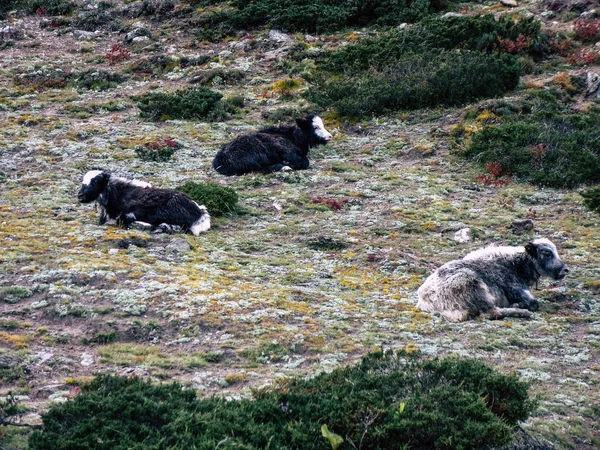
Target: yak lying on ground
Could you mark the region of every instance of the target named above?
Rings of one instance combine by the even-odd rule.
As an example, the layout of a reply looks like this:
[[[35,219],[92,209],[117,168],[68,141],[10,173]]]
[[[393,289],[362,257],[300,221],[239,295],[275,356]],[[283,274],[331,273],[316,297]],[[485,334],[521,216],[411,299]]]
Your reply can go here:
[[[521,317],[528,318],[532,316],[531,311],[536,311],[540,305],[529,291],[543,275],[558,280],[564,278],[568,270],[557,254],[556,246],[547,239],[537,239],[522,247],[499,247],[491,246],[472,252],[462,259],[449,262],[437,269],[418,290],[419,299],[417,305],[423,311],[440,314],[449,321],[458,322],[483,313],[491,319],[500,319],[506,317]]]
[[[213,168],[218,172],[224,175],[240,175],[252,172],[270,173],[284,169],[304,170],[309,167],[308,153],[310,148],[321,144],[325,144],[333,137],[324,127],[322,119],[314,115],[308,115],[303,119],[296,119],[297,126],[282,126],[265,128],[254,134],[242,135],[225,145],[216,155],[213,162]]]
[[[108,218],[116,220],[118,225],[126,227],[136,221],[148,223],[154,227],[168,230],[175,226],[181,227],[182,231],[189,231],[196,236],[210,228],[210,217],[205,207],[197,204],[186,193],[170,190],[153,188],[147,183],[136,180],[127,180],[122,178],[114,177],[102,170],[91,170],[84,176],[78,198],[80,202],[85,203],[97,201],[101,207],[100,225],[104,224]]]

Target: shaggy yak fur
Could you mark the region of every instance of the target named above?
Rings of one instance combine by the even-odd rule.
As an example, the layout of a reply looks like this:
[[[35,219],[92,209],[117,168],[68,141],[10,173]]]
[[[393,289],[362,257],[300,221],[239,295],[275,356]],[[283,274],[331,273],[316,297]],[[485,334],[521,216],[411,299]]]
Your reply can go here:
[[[270,173],[281,170],[303,170],[309,167],[308,153],[310,148],[321,144],[325,144],[333,137],[324,127],[322,119],[314,115],[308,115],[303,119],[296,119],[297,126],[282,126],[265,128],[254,134],[242,135],[225,145],[216,155],[213,162],[213,168],[218,172],[226,176],[240,175],[252,172]]]
[[[173,226],[178,226],[184,231],[190,232],[196,236],[210,228],[210,217],[205,207],[200,206],[184,193],[171,190],[153,188],[147,183],[136,180],[130,180],[114,177],[102,170],[92,170],[85,175],[78,196],[79,201],[83,203],[98,202],[101,208],[100,225],[104,224],[108,218],[116,220],[118,225],[125,227],[136,221],[149,223],[155,228],[161,228],[165,230],[171,230]]]
[[[446,263],[430,275],[418,291],[419,299],[417,305],[421,310],[431,313],[438,313],[449,321],[458,322],[484,313],[491,319],[500,319],[506,317],[519,317],[530,318],[540,305],[529,291],[543,275],[556,280],[564,278],[568,270],[557,254],[556,246],[548,239],[537,239],[522,247],[499,247],[491,246],[472,252],[461,259]]]

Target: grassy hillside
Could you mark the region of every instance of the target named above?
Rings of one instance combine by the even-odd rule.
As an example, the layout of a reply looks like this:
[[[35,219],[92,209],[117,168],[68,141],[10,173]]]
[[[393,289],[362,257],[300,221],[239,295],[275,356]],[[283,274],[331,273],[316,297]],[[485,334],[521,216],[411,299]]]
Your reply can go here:
[[[35,0],[0,5],[0,172],[0,395],[14,394],[22,424],[41,425],[40,414],[77,396],[95,374],[140,375],[155,383],[176,381],[196,392],[199,398],[249,399],[254,389],[355,364],[375,348],[402,349],[428,358],[454,355],[479,361],[530,383],[529,393],[540,405],[522,425],[528,433],[561,449],[591,449],[599,446],[600,318],[600,217],[593,201],[600,159],[597,91],[599,23],[589,5],[572,2],[522,2],[516,8],[490,2],[285,2],[266,0],[221,2],[165,0],[101,1]],[[561,283],[542,281],[534,293],[542,305],[532,320],[472,321],[453,325],[415,309],[417,288],[437,266],[487,244],[520,245],[537,236],[552,239],[572,271]],[[76,194],[85,171],[99,167],[164,188],[180,188],[211,201],[220,212],[213,215],[213,228],[200,236],[159,234],[98,224],[99,210],[77,202]],[[308,112],[320,114],[334,138],[328,145],[310,149],[310,170],[225,178],[211,169],[212,158],[225,142],[266,125],[289,123]],[[27,448],[28,427],[0,426],[0,448]],[[535,228],[519,234],[513,223],[531,218]]]

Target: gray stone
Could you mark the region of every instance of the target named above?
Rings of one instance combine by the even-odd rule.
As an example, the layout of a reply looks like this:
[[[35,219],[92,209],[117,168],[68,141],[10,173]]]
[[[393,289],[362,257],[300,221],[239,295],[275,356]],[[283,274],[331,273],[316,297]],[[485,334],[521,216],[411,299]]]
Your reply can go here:
[[[91,40],[95,39],[99,36],[100,32],[99,31],[91,32],[83,30],[74,30],[73,32],[73,36],[81,40]]]
[[[593,72],[587,72],[586,77],[586,96],[590,96],[595,95],[596,97],[600,97],[600,89],[599,91],[600,83],[600,77],[597,73]]]
[[[462,15],[458,13],[454,12],[448,12],[441,16],[441,18],[445,19],[447,18],[458,17],[462,17]]]
[[[185,239],[181,238],[174,238],[170,244],[166,246],[167,250],[170,250],[176,252],[184,252],[192,250],[190,245]]]
[[[274,30],[270,30],[269,32],[268,39],[273,42],[280,43],[284,43],[288,44],[294,42],[294,39],[290,36],[280,31]]]
[[[130,43],[134,41],[132,40],[137,37],[141,37],[145,36],[146,37],[151,38],[151,33],[148,29],[144,28],[136,28],[131,31],[125,35],[124,40],[126,43]]]
[[[501,4],[505,6],[512,7],[517,7],[518,5],[517,1],[515,0],[501,0]]]
[[[264,53],[264,59],[268,60],[272,60],[279,59],[286,55],[290,51],[290,47],[285,46],[275,50]]]
[[[137,36],[132,39],[132,43],[136,43],[148,41],[151,39],[147,36]]]
[[[471,239],[471,232],[470,228],[466,227],[468,228],[463,228],[456,231],[454,235],[453,240],[459,243],[465,243],[470,241]]]

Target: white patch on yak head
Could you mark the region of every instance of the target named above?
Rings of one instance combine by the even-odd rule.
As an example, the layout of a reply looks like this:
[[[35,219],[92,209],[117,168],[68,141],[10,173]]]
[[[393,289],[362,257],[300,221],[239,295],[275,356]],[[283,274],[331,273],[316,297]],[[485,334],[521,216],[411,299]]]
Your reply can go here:
[[[327,141],[331,140],[333,136],[325,129],[324,124],[321,118],[317,116],[315,116],[312,121],[312,125],[317,136]]]
[[[94,178],[99,175],[103,173],[103,171],[101,170],[91,170],[86,173],[82,181],[83,186],[84,185],[89,185]]]

